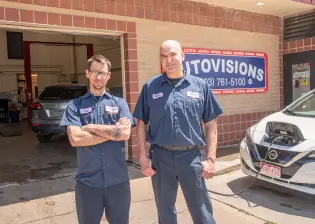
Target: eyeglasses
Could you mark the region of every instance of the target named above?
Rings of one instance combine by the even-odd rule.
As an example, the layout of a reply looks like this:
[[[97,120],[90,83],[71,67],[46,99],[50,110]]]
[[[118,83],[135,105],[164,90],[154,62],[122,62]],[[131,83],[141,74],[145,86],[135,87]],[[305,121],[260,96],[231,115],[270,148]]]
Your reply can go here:
[[[102,72],[94,71],[90,71],[92,76],[97,77],[98,75],[102,75],[100,76],[103,77],[103,78],[107,76],[109,73],[110,72]]]

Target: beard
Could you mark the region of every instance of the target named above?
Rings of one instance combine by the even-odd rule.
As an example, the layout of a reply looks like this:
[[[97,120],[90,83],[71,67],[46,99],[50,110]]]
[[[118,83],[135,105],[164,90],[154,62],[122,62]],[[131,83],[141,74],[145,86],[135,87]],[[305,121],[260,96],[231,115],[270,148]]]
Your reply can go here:
[[[101,83],[92,83],[93,88],[96,90],[101,90],[105,88],[107,86],[105,84]]]

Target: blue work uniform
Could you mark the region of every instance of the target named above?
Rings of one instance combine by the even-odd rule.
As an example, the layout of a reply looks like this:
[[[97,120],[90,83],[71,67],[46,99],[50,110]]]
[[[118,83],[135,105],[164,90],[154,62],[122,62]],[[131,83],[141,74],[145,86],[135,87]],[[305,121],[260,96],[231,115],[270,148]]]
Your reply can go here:
[[[178,187],[178,183],[180,183],[188,208],[194,223],[203,224],[211,224],[215,223],[213,216],[212,205],[206,188],[205,181],[201,176],[202,171],[200,147],[206,146],[202,122],[206,123],[218,117],[223,111],[207,83],[200,78],[185,73],[181,80],[175,85],[168,79],[165,72],[148,80],[144,85],[140,94],[133,116],[138,119],[149,125],[148,130],[147,140],[150,144],[150,157],[152,160],[152,165],[156,172],[152,177],[152,182],[159,218],[159,224],[173,224],[177,223],[177,218],[175,204]]]
[[[76,147],[77,154],[78,168],[76,178],[77,182],[75,191],[76,195],[76,202],[78,218],[80,224],[99,224],[105,208],[105,213],[110,223],[127,224],[129,219],[130,201],[130,186],[127,165],[125,160],[124,147],[124,141],[109,141],[100,144],[82,147]],[[113,96],[107,92],[100,97],[96,97],[88,91],[84,96],[73,100],[69,103],[62,118],[60,126],[66,131],[66,126],[75,126],[82,127],[89,124],[114,125],[120,118],[125,117],[129,118],[134,127],[135,124],[126,102],[124,99]]]

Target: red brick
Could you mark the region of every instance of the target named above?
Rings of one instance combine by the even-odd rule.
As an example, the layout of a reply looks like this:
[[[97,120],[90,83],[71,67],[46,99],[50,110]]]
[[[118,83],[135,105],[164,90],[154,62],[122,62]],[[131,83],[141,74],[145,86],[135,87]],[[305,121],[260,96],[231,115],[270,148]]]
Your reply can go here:
[[[308,39],[304,39],[304,45],[305,47],[313,45],[312,44],[312,39],[310,38],[306,38]]]
[[[126,0],[126,5],[135,5],[135,0]]]
[[[47,24],[47,13],[45,12],[34,11],[34,13],[35,23],[42,24]]]
[[[284,54],[289,54],[290,52],[289,48],[288,50],[284,50],[283,53]]]
[[[144,7],[144,0],[135,0],[135,6]]]
[[[185,8],[186,14],[193,14],[193,7],[192,2],[187,2],[186,0],[185,4]]]
[[[178,22],[181,23],[185,23],[185,14],[183,13],[178,13]]]
[[[84,0],[72,0],[72,9],[79,10],[83,10],[84,6]]]
[[[162,10],[162,21],[170,21],[170,13],[171,12],[167,11]]]
[[[4,20],[4,8],[0,7],[0,20]]]
[[[67,26],[72,27],[73,25],[73,21],[71,20],[73,20],[71,15],[61,15],[61,26]]]
[[[126,8],[125,4],[118,4],[117,2],[116,7],[116,14],[121,16],[125,16],[126,14]]]
[[[134,22],[127,22],[127,32],[130,33],[136,33],[136,23]]]
[[[184,2],[178,2],[177,4],[177,8],[179,13],[185,13],[186,12],[185,7],[185,6]]]
[[[315,50],[315,45],[312,45],[312,50]]]
[[[38,5],[42,5],[46,6],[47,5],[47,1],[45,0],[34,0],[34,4]]]
[[[162,5],[161,9],[165,11],[170,11],[170,1],[164,0],[162,1]]]
[[[96,0],[95,3],[95,12],[104,13],[105,13],[105,5],[106,5],[104,0]]]
[[[95,29],[96,27],[96,19],[91,17],[85,17],[85,27],[88,28]]]
[[[123,21],[117,21],[117,30],[123,32],[127,32],[127,22]]]
[[[295,48],[297,48],[297,41],[292,41],[290,42],[289,43],[289,47],[290,49]]]
[[[84,22],[84,17],[82,16],[73,16],[73,26],[76,27],[80,27],[84,28],[85,26],[84,24],[85,20]]]
[[[135,7],[130,5],[127,5],[126,8],[126,16],[133,17],[135,16]]]
[[[14,21],[19,22],[19,11],[18,9],[10,8],[5,8],[5,17],[7,21]]]
[[[136,92],[140,91],[138,89],[139,83],[137,82],[127,82],[126,85],[126,92]]]
[[[303,47],[303,43],[304,45],[303,41],[304,40],[297,40],[297,48]]]
[[[60,15],[55,13],[48,13],[48,24],[53,25],[60,25]]]
[[[214,10],[214,17],[220,19],[224,19],[225,17],[225,13],[224,9],[219,7],[215,7]]]
[[[126,95],[127,101],[131,103],[137,103],[138,97],[139,97],[139,93],[137,92],[130,92],[128,93],[127,91]]]
[[[137,50],[135,49],[133,50],[127,49],[124,51],[125,59],[126,60],[137,60]]]
[[[179,21],[178,20],[177,13],[171,12],[170,15],[170,21],[175,22]]]
[[[154,19],[154,10],[153,9],[145,8],[145,18],[148,19]]]
[[[20,0],[20,3],[33,4],[33,0]],[[17,2],[19,1],[14,1]]]
[[[95,10],[95,0],[84,0],[84,10],[90,12],[94,12]]]
[[[153,9],[154,7],[154,0],[145,0],[144,3],[144,7],[146,8]]]
[[[34,23],[34,18],[33,11],[25,10],[20,10],[20,18],[21,22]]]
[[[116,20],[107,20],[107,30],[115,30],[116,32],[117,28],[117,24]]]
[[[145,14],[144,16],[144,8],[138,7],[136,7],[135,10],[135,16],[138,18],[144,18]]]
[[[289,43],[287,42],[286,41],[283,45],[283,50],[285,50],[289,49]]]
[[[127,71],[126,69],[126,82],[129,82],[138,81],[138,72],[136,71]]]
[[[177,12],[178,11],[177,4],[176,2],[170,2],[170,10],[174,12]],[[172,13],[172,12],[171,11],[171,13]]]
[[[185,21],[186,24],[193,24],[193,16],[188,14],[186,14]]]
[[[132,38],[126,38],[124,43],[127,49],[137,49],[137,40]]]
[[[111,14],[115,14],[116,10],[116,7],[114,2],[106,2],[106,8],[105,6],[106,13]]]
[[[162,20],[162,10],[154,10],[154,19],[157,20]]]
[[[54,7],[59,7],[59,0],[47,0],[47,6]]]
[[[96,28],[99,29],[106,30],[107,28],[107,24],[105,19],[97,18],[96,19]]]
[[[60,0],[60,4],[59,2],[60,5],[60,8],[71,9],[71,0]]]

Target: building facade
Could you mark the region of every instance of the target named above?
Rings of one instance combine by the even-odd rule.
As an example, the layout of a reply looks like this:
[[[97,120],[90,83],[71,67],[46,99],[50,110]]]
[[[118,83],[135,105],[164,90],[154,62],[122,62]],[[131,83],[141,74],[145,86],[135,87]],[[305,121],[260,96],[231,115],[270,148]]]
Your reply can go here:
[[[121,38],[121,52],[122,78],[124,94],[132,112],[145,80],[161,72],[159,61],[159,46],[164,40],[171,39],[177,40],[186,48],[194,49],[199,48],[215,50],[250,52],[262,52],[267,55],[268,59],[266,70],[268,74],[268,91],[261,93],[218,94],[217,97],[225,112],[218,120],[218,134],[219,147],[239,143],[244,136],[246,129],[264,117],[284,107],[283,55],[289,54],[301,51],[310,51],[315,50],[315,38],[309,38],[284,42],[283,29],[283,21],[290,16],[313,9],[312,1],[296,1],[288,0],[280,6],[268,1],[272,5],[265,11],[257,6],[255,2],[246,1],[239,7],[233,9],[233,3],[226,3],[222,1],[148,0],[11,0],[0,2],[0,29],[18,29],[24,31],[43,31],[58,34],[67,33],[94,36],[110,35]],[[135,130],[128,144],[129,156],[136,159],[138,148]]]

